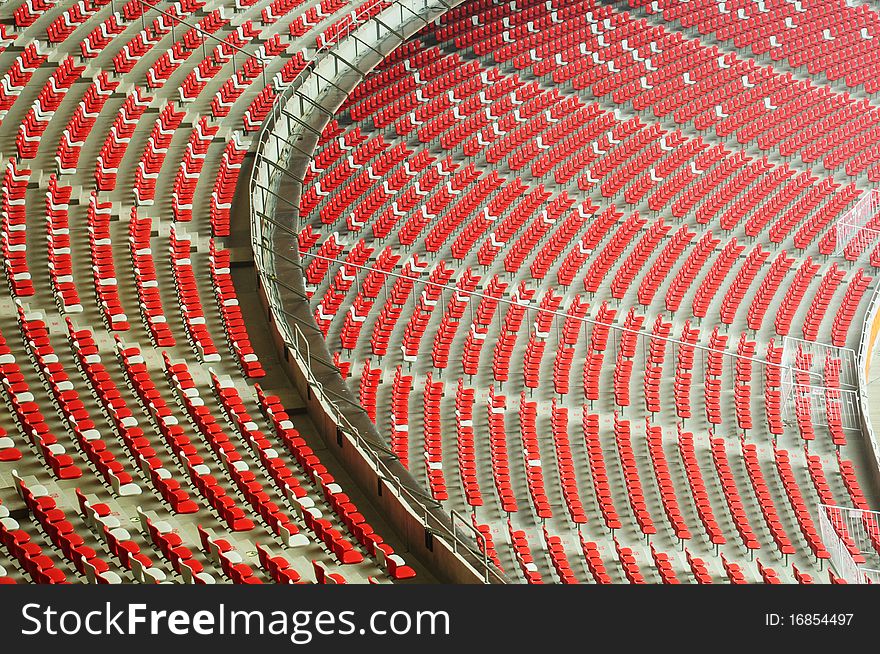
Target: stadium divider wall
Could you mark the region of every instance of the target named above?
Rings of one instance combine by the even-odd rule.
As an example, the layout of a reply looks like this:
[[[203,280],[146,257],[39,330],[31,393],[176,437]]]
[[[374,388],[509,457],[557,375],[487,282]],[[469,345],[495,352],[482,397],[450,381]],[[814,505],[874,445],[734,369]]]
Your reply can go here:
[[[880,282],[875,287],[867,310],[865,314],[858,350],[858,384],[863,434],[870,448],[874,465],[870,467],[874,483],[880,483],[880,446],[871,419],[867,380],[873,352],[880,332]]]

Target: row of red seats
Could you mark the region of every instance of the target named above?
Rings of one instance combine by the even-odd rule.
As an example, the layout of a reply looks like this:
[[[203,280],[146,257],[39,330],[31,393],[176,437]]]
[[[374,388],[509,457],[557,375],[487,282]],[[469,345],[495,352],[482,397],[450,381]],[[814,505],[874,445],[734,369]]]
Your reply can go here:
[[[154,98],[146,92],[142,91],[141,87],[135,86],[127,96],[116,117],[99,152],[96,163],[94,176],[97,190],[102,191],[111,191],[115,188],[118,174],[118,167],[124,156],[128,145],[142,116]]]
[[[317,148],[313,156],[309,161],[304,178],[304,185],[311,187],[316,178],[323,173],[345,153],[354,151],[357,147],[363,144],[368,138],[361,130],[359,125],[347,131],[341,129],[336,121],[332,120],[327,125],[320,136]],[[362,86],[358,85],[355,90]]]
[[[185,362],[171,362],[167,353],[163,353],[165,377],[176,396],[178,404],[184,409],[189,419],[214,455],[214,459],[230,481],[230,490],[236,489],[256,514],[262,518],[268,530],[278,536],[286,546],[303,546],[309,542],[284,509],[276,504],[252,470],[236,443],[228,434],[203,399]],[[266,472],[266,476],[282,493],[293,497],[306,495],[285,465],[270,467],[268,448],[264,449],[257,447],[259,463]],[[232,497],[223,490],[228,499],[223,502],[238,515],[236,529],[245,531],[254,528],[254,522],[246,517],[244,510],[235,505]]]
[[[834,261],[825,272],[806,314],[802,327],[802,334],[804,339],[813,341],[817,340],[819,329],[828,307],[837,288],[846,276],[846,272],[840,268]]]
[[[843,459],[838,450],[837,455],[838,467],[845,487],[854,507],[863,511],[871,511],[860,486],[856,472],[855,465],[852,461]],[[880,552],[880,531],[874,517],[868,513],[864,513],[861,520],[863,528],[869,542],[876,552]]]
[[[60,136],[55,159],[59,174],[73,174],[77,169],[81,150],[104,105],[118,87],[119,82],[110,80],[106,72],[101,70],[93,79]]]
[[[242,140],[238,132],[233,132],[232,137],[228,139],[224,149],[210,199],[210,219],[212,234],[216,237],[229,237],[230,231],[231,207],[241,168],[248,147]]]
[[[79,513],[82,519],[107,552],[118,560],[122,568],[131,571],[133,579],[139,583],[159,583],[167,579],[164,571],[153,564],[150,558],[141,548],[117,517],[120,513],[106,503],[102,503],[93,495],[86,496],[78,487],[75,491],[77,497]]]
[[[123,442],[142,473],[174,513],[180,514],[195,513],[199,508],[169,470],[163,448],[156,449],[157,443],[150,438],[154,430],[150,427],[145,431],[120,390],[105,367],[91,331],[87,329],[76,329],[68,317],[66,323],[68,334],[68,342],[74,354],[77,365],[97,399],[103,412],[115,429],[117,435]]]
[[[669,555],[664,552],[657,550],[651,543],[650,551],[657,570],[664,584],[681,584],[675,573]]]
[[[472,377],[478,373],[480,354],[485,343],[492,320],[498,307],[499,299],[509,285],[500,281],[497,275],[492,277],[482,291],[483,295],[477,307],[476,313],[472,319],[472,328],[468,330],[462,350],[461,361],[463,372]]]
[[[551,430],[553,438],[558,474],[563,496],[571,519],[575,524],[585,524],[587,520],[587,515],[581,501],[568,431],[568,407],[558,407],[554,397],[551,407]]]
[[[68,209],[72,191],[71,187],[58,185],[56,175],[50,175],[45,204],[46,212],[47,253],[50,284],[56,306],[61,314],[82,312],[83,308],[73,278],[73,268],[70,248],[71,244]]]
[[[0,80],[0,119],[2,119],[13,105],[21,93],[28,84],[35,71],[47,61],[49,54],[43,47],[39,40],[32,40],[20,53]]]
[[[349,531],[366,550],[392,578],[400,580],[415,577],[417,573],[370,525],[351,500],[342,490],[314,453],[297,432],[277,396],[268,395],[256,384],[257,398],[266,419],[273,424],[278,437],[282,439],[289,450],[309,477],[323,489],[325,498]]]
[[[558,284],[567,287],[572,284],[579,270],[586,262],[592,252],[610,229],[612,225],[624,215],[622,211],[617,210],[615,205],[611,204],[603,211],[594,217],[586,231],[577,244],[568,251],[557,270],[556,279]]]
[[[441,380],[434,381],[431,372],[426,377],[423,398],[424,409],[423,413],[425,470],[429,489],[433,497],[439,501],[447,500],[449,496],[443,471],[441,428],[441,414],[440,403],[444,395],[444,384]]]
[[[364,408],[371,420],[375,423],[377,419],[376,411],[378,386],[381,381],[382,373],[382,368],[372,368],[369,360],[365,360],[361,373],[358,394],[359,405]]]
[[[673,396],[677,416],[683,420],[692,417],[691,404],[691,389],[693,380],[694,356],[695,350],[693,346],[699,339],[699,329],[691,329],[691,324],[688,319],[683,326],[680,340],[684,343],[679,345],[676,357],[676,367],[674,375]]]
[[[37,96],[33,104],[21,121],[16,138],[16,147],[19,159],[31,159],[35,158],[43,135],[56,111],[67,93],[85,70],[85,66],[75,66],[73,58],[68,56],[64,58],[54,70]]]
[[[865,274],[863,269],[859,268],[849,281],[843,298],[832,323],[831,334],[831,343],[839,348],[847,344],[847,338],[851,323],[857,311],[863,295],[872,282],[872,277]]]
[[[571,245],[571,243],[591,217],[596,209],[589,201],[584,201],[565,216],[560,226],[550,232],[550,237],[544,243],[529,267],[529,271],[533,279],[544,279],[550,272],[551,267],[565,252]]]
[[[599,416],[588,412],[585,406],[583,414],[583,432],[587,449],[590,470],[597,501],[606,527],[612,531],[620,529],[622,525],[614,504],[604,456],[599,438]]]
[[[32,537],[14,518],[10,517],[8,508],[0,504],[0,542],[7,550],[12,558],[18,561],[24,571],[34,583],[45,584],[60,584],[67,583],[67,576],[63,570],[57,567],[54,559],[43,551],[42,547]],[[9,584],[15,582],[11,577],[4,575],[0,577],[0,584]]]
[[[459,474],[467,505],[474,507],[484,505],[477,475],[475,437],[473,411],[475,393],[473,388],[465,387],[463,379],[459,379],[455,399],[456,439],[456,448]]]
[[[698,584],[712,584],[713,580],[706,564],[701,558],[693,556],[687,549],[685,549],[686,559],[693,575]]]
[[[87,545],[68,520],[66,514],[49,494],[45,487],[39,485],[33,477],[22,478],[17,473],[13,473],[15,480],[15,489],[20,498],[24,501],[29,513],[40,526],[47,537],[61,555],[92,583],[121,583],[122,579],[96,551]]]
[[[219,44],[213,47],[208,55],[202,58],[198,64],[188,73],[178,87],[178,96],[181,102],[191,101],[196,99],[209,82],[217,75],[226,63],[232,59],[231,48],[225,47],[234,37],[238,33],[234,32],[229,35]]]
[[[128,381],[143,406],[149,413],[153,422],[159,429],[167,445],[171,448],[192,484],[209,505],[213,507],[221,521],[232,531],[248,531],[254,529],[254,524],[214,477],[181,425],[157,390],[138,347],[125,347],[117,337],[116,344],[117,357]]]
[[[546,493],[543,469],[537,435],[537,403],[526,401],[524,391],[520,397],[519,421],[525,471],[527,484],[534,512],[541,521],[552,518],[553,514],[552,507]]]
[[[611,577],[609,576],[600,552],[595,542],[585,540],[583,535],[579,532],[578,534],[582,552],[588,568],[595,582],[599,584],[609,584],[613,583]]]
[[[490,459],[495,487],[499,503],[502,510],[509,514],[518,510],[517,501],[511,484],[510,471],[505,422],[505,415],[507,407],[506,396],[495,393],[494,386],[490,386],[486,406],[489,431],[489,443]]]
[[[112,203],[99,201],[95,191],[90,194],[87,215],[90,257],[92,262],[93,278],[96,300],[106,327],[112,331],[127,331],[130,325],[122,307],[118,289],[119,285],[115,269],[110,228],[112,209]]]
[[[156,183],[174,134],[181,124],[185,115],[185,111],[176,111],[172,102],[168,102],[161,110],[148,138],[136,168],[132,190],[136,205],[148,205],[153,203],[155,195]]]
[[[192,348],[200,361],[209,362],[221,361],[221,357],[208,328],[207,321],[198,290],[198,285],[191,256],[193,250],[192,237],[180,227],[172,226],[169,236],[169,253],[173,280],[185,332]]]
[[[108,18],[97,24],[94,28],[80,43],[80,50],[83,57],[89,59],[95,58],[118,36],[124,32],[131,21],[141,16],[146,6],[137,0],[129,0],[123,6],[121,11],[114,11]],[[174,13],[174,9],[170,9],[168,13]]]
[[[661,411],[660,396],[660,384],[663,374],[663,365],[665,354],[666,340],[651,338],[649,342],[649,348],[648,359],[645,365],[645,373],[643,385],[643,392],[646,411],[651,414],[651,418]],[[666,339],[671,332],[672,325],[663,321],[659,314],[652,327],[651,335],[659,335]]]
[[[2,212],[0,212],[0,243],[2,251],[5,275],[12,295],[16,297],[34,296],[34,288],[27,261],[25,201],[31,170],[18,167],[13,159],[7,163],[0,190],[2,197]]]
[[[507,521],[508,532],[512,548],[513,548],[515,557],[520,569],[528,584],[543,584],[543,579],[534,560],[528,540],[527,536],[523,530],[515,530],[509,518]]]
[[[526,229],[509,246],[504,258],[505,272],[516,272],[530,256],[550,230],[561,221],[567,224],[567,230],[569,234],[582,224],[579,217],[570,222],[564,217],[575,203],[575,199],[569,197],[564,190],[562,193],[552,198],[538,213],[531,212],[532,218]],[[499,229],[503,230],[514,216],[506,217]],[[521,211],[515,214],[525,220],[528,215]],[[505,235],[504,241],[511,240]],[[579,212],[573,215],[580,217]]]
[[[643,584],[647,583],[636,560],[635,556],[631,548],[622,546],[616,537],[614,539],[615,550],[619,564],[623,570],[625,578],[632,584]]]
[[[409,469],[409,397],[413,389],[413,376],[402,374],[402,370],[399,365],[395,371],[394,377],[392,382],[390,408],[390,421],[389,428],[391,449],[403,466]],[[427,405],[424,410],[428,410]]]
[[[60,479],[73,479],[82,476],[82,471],[57,437],[50,429],[31,389],[11,349],[0,333],[0,382],[5,393],[6,402],[18,427],[18,431],[34,449],[52,471],[53,475]]]
[[[479,533],[482,538],[477,538],[477,543],[479,551],[485,555],[487,561],[491,561],[502,573],[504,569],[501,563],[492,537],[491,528],[485,524],[481,524],[477,521],[476,514],[472,512],[471,517],[473,526]]]
[[[466,62],[456,55],[452,55],[424,63],[421,67],[411,70],[412,74],[394,82],[392,86],[380,90],[357,105],[350,108],[352,115],[367,117],[373,113],[373,127],[382,128],[391,125],[432,97],[447,93],[451,90],[456,100],[462,100],[473,93],[473,85],[482,83],[470,81],[479,75],[480,67],[477,62]],[[488,76],[482,86],[486,86],[486,82],[497,81],[499,77],[497,73]],[[404,122],[401,132],[406,130]]]
[[[170,347],[174,345],[175,339],[167,322],[158,287],[158,280],[151,245],[152,218],[146,217],[138,217],[136,207],[132,207],[130,215],[128,232],[129,250],[136,286],[140,314],[154,344],[159,347]]]
[[[242,373],[249,378],[260,378],[265,376],[265,372],[252,346],[232,279],[231,270],[230,251],[225,249],[217,249],[213,238],[210,243],[209,261],[212,284],[228,345],[235,355]]]

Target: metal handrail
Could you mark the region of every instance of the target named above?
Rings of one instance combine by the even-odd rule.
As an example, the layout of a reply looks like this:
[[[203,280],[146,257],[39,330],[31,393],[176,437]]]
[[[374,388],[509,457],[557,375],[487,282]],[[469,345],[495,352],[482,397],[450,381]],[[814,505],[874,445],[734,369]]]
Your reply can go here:
[[[872,354],[873,343],[870,338],[871,323],[875,320],[880,309],[880,284],[875,284],[870,301],[862,320],[861,332],[856,358],[858,392],[863,431],[871,447],[877,469],[880,470],[880,447],[870,417],[867,389],[867,366]],[[843,255],[845,250],[855,239],[857,234],[868,232],[876,238],[880,231],[866,226],[869,221],[862,223],[850,222],[852,213],[858,210],[861,204],[867,204],[869,208],[869,215],[873,217],[880,202],[880,191],[875,189],[870,191],[857,201],[838,222],[835,228],[837,232],[836,254]],[[859,258],[864,258],[869,249],[864,247],[859,253]],[[842,231],[854,230],[855,234],[851,232],[845,235],[845,240],[841,243]]]
[[[456,520],[469,530],[474,533],[476,539],[480,547],[480,550],[483,556],[483,563],[485,574],[484,580],[488,585],[489,581],[489,573],[490,567],[488,557],[487,540],[484,534],[466,520],[459,511],[452,509],[450,512],[450,521],[455,528]],[[457,540],[453,542],[453,549],[456,550]]]

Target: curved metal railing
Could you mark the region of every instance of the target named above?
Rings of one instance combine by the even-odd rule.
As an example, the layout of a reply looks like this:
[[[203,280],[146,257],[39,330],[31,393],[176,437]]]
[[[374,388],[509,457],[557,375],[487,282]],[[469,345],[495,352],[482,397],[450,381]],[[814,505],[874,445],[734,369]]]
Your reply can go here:
[[[427,531],[448,541],[453,551],[486,583],[506,583],[507,579],[487,559],[484,536],[452,511],[448,517],[441,512],[439,503],[420,489],[403,480],[385,461],[397,459],[384,444],[368,438],[345,415],[312,368],[313,357],[308,339],[284,305],[291,297],[299,303],[305,299],[301,280],[288,279],[284,269],[297,270],[300,264],[283,251],[284,243],[295,239],[294,220],[298,218],[297,205],[285,191],[286,186],[296,195],[302,188],[303,179],[294,171],[295,160],[306,161],[310,159],[321,130],[350,91],[378,63],[409,36],[464,0],[418,0],[412,5],[395,0],[380,12],[358,24],[354,19],[330,46],[319,47],[299,77],[279,94],[258,135],[255,160],[250,180],[250,205],[251,237],[256,267],[280,336],[308,382],[310,389],[342,434],[347,436],[380,478],[385,479]],[[464,538],[457,527],[463,527],[470,538]]]

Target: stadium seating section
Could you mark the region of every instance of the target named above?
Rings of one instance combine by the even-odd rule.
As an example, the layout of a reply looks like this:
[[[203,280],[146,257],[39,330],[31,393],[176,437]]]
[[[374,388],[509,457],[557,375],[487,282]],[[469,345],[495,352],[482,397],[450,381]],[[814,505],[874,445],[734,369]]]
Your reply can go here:
[[[877,497],[865,435],[846,418],[846,353],[857,349],[880,263],[880,244],[836,252],[835,223],[880,181],[880,11],[840,0],[511,0],[465,0],[391,53],[353,91],[324,129],[305,174],[296,229],[304,293],[332,361],[392,452],[442,508],[468,515],[490,562],[515,583],[806,583],[835,581],[820,533],[819,504],[869,508]],[[390,4],[387,0],[17,0],[0,8],[0,252],[6,284],[0,306],[0,583],[345,583],[429,581],[444,574],[423,568],[321,442],[265,339],[266,321],[253,300],[253,268],[246,251],[248,172],[258,133],[272,106],[314,59]],[[779,366],[798,342],[795,391]],[[857,559],[865,560],[843,522],[831,525]],[[868,533],[879,557],[880,531]]]

